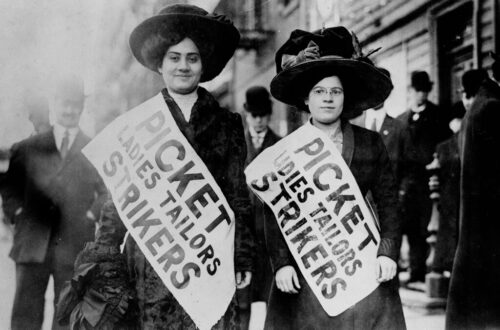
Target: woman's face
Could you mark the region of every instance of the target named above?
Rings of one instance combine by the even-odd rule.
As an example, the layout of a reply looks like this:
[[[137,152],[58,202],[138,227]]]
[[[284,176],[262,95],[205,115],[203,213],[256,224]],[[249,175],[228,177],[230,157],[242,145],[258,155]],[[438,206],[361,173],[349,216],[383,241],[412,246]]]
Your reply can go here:
[[[163,59],[161,68],[159,70],[163,77],[166,86],[169,91],[180,94],[187,94],[193,91],[198,86],[202,73],[202,64],[200,54],[198,48],[191,39],[186,38],[177,44],[169,47]]]
[[[311,90],[305,101],[305,103],[308,107],[314,121],[324,125],[332,124],[338,120],[343,110],[344,100],[344,92],[342,84],[340,80],[337,76],[330,76],[319,81]]]

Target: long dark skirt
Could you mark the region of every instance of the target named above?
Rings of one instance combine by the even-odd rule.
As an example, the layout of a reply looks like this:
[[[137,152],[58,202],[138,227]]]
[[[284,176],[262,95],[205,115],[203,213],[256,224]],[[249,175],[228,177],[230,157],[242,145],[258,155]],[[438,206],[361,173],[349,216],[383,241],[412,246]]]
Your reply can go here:
[[[383,283],[371,294],[346,311],[335,317],[328,316],[321,306],[314,294],[302,277],[300,281],[302,289],[298,294],[288,294],[282,292],[273,285],[265,329],[306,329],[310,330],[323,329],[378,329],[382,330],[399,329],[406,329],[401,302],[398,291],[398,284],[397,279]]]

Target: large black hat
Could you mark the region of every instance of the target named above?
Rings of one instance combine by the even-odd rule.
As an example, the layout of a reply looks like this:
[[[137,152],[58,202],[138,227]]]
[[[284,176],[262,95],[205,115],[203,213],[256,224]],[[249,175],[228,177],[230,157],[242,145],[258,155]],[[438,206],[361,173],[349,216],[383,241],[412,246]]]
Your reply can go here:
[[[200,82],[208,81],[216,77],[223,69],[233,54],[239,42],[240,36],[238,31],[229,19],[222,15],[211,14],[203,9],[193,5],[181,4],[176,4],[164,8],[156,15],[143,21],[132,31],[129,41],[132,53],[140,63],[153,71],[158,72],[158,68],[168,48],[179,42],[185,37],[192,39],[199,49],[203,66],[203,71]],[[172,42],[170,44],[160,43],[157,48],[145,47],[145,45],[159,35]],[[182,36],[181,40],[174,40],[177,36]]]
[[[322,78],[333,75],[339,76],[342,82],[346,96],[342,117],[348,119],[356,117],[368,108],[372,108],[384,102],[390,93],[392,86],[390,78],[377,69],[369,59],[362,52],[357,38],[344,27],[335,27],[313,32],[298,30],[292,32],[289,39],[278,51],[276,55],[277,76],[271,81],[271,94],[278,100],[308,112],[307,106],[303,103],[305,98],[312,87]],[[316,57],[305,56],[303,51],[312,45],[317,46]],[[291,66],[282,69],[285,57],[290,55],[297,57]]]
[[[254,86],[247,89],[246,94],[246,100],[244,106],[246,111],[250,113],[255,116],[264,116],[272,113],[272,102],[268,91],[265,87],[261,86]]]
[[[432,88],[433,84],[433,83],[430,79],[428,74],[424,71],[413,71],[411,75],[411,87],[412,87],[417,91],[430,92]]]

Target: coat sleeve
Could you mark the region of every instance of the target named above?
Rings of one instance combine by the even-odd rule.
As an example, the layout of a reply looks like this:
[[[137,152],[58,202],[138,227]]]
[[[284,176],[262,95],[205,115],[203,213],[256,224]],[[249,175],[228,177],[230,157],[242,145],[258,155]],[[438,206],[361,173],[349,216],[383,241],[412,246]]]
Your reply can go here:
[[[8,170],[4,176],[0,186],[0,192],[2,196],[4,212],[7,217],[13,222],[14,222],[16,215],[21,209],[23,204],[25,181],[25,169],[24,165],[25,161],[24,156],[24,149],[22,143],[18,143],[13,145],[10,152],[11,153]]]
[[[237,114],[232,114],[231,127],[233,131],[231,135],[229,151],[228,170],[227,177],[228,189],[226,189],[226,195],[228,202],[235,214],[235,265],[236,271],[252,271],[255,247],[254,237],[251,231],[251,218],[252,210],[244,173],[244,169],[247,152],[246,145],[241,117]]]
[[[375,143],[376,157],[376,173],[371,189],[377,208],[379,217],[381,234],[381,240],[377,255],[387,256],[397,262],[401,240],[401,221],[399,215],[398,209],[397,188],[387,151],[380,136],[378,135]]]
[[[102,179],[97,172],[95,172],[96,178],[94,190],[95,198],[93,203],[91,206],[90,210],[92,213],[96,218],[98,221],[103,207],[108,197],[108,193],[105,185]]]
[[[87,243],[84,249],[78,255],[76,260],[72,279],[64,284],[58,301],[56,318],[61,326],[70,323],[72,329],[86,329],[86,324],[92,325],[93,329],[135,329],[133,324],[136,317],[137,310],[135,304],[135,291],[129,275],[125,256],[120,251],[120,246],[123,242],[126,230],[111,199],[105,202],[99,221],[99,225],[94,242]]]
[[[408,168],[406,149],[409,147],[409,133],[404,127],[402,123],[399,121],[396,123],[398,128],[397,143],[397,156],[396,163],[394,171],[395,175],[396,184],[399,190],[400,186],[401,188],[401,183],[403,179],[404,173],[404,169]]]
[[[274,274],[281,268],[288,265],[295,265],[293,257],[289,250],[284,238],[278,226],[278,222],[274,219],[274,215],[272,219],[265,219],[271,221],[266,221],[264,226],[266,241],[267,248],[271,262],[271,266]]]
[[[99,221],[98,228],[96,235],[95,242],[97,244],[109,246],[118,247],[122,244],[127,230],[125,226],[121,220],[119,216],[116,208],[111,198],[108,198],[104,204]]]

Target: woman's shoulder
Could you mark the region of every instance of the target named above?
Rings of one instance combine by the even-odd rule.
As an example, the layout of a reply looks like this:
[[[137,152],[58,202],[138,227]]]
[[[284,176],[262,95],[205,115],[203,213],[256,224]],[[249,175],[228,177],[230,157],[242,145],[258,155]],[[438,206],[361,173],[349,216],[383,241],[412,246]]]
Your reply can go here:
[[[211,112],[220,120],[226,120],[232,123],[241,122],[241,114],[237,113],[231,111],[226,107],[221,106],[218,101],[214,98],[212,94],[205,89],[199,86],[199,96],[201,99],[202,104],[209,107]]]
[[[352,128],[355,138],[373,141],[381,139],[380,135],[379,133],[356,125],[350,124]]]
[[[223,107],[219,106],[216,115],[218,117],[218,121],[222,123],[226,123],[229,128],[234,129],[239,129],[239,128],[243,129],[243,124],[241,115],[238,113],[230,111],[228,108]]]
[[[353,132],[355,144],[355,148],[362,151],[364,153],[373,153],[377,154],[383,149],[385,149],[384,143],[380,134],[371,130],[355,125],[351,125]]]

